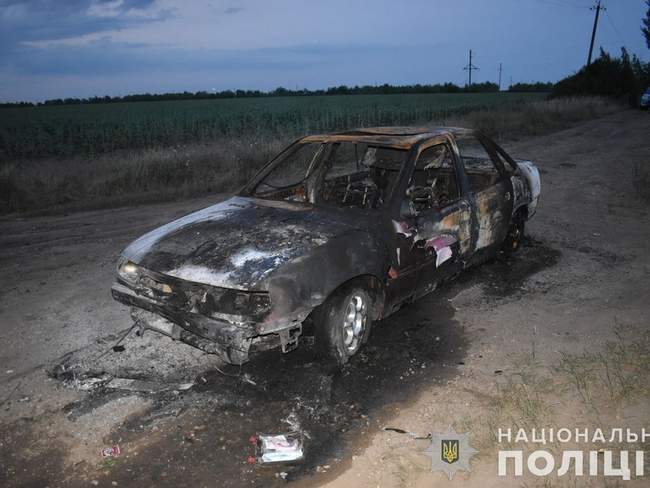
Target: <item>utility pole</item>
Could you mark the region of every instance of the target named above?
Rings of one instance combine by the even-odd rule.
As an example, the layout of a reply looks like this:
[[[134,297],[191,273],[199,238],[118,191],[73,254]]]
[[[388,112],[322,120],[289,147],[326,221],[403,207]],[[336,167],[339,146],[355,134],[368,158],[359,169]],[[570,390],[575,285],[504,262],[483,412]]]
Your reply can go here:
[[[500,61],[499,66],[499,72],[498,83],[498,87],[499,91],[501,91],[501,87],[502,69],[502,64]]]
[[[601,0],[598,0],[596,6],[592,7],[591,6],[591,10],[595,10],[595,15],[592,33],[591,38],[589,51],[587,65],[588,66],[591,64],[594,44],[599,19],[599,15],[601,10],[606,10],[605,6],[601,6]]]
[[[472,70],[476,70],[480,69],[478,68],[472,64],[472,51],[470,48],[469,53],[469,62],[467,66],[463,69],[468,71],[469,79],[468,87],[468,91],[471,91],[472,81]]]

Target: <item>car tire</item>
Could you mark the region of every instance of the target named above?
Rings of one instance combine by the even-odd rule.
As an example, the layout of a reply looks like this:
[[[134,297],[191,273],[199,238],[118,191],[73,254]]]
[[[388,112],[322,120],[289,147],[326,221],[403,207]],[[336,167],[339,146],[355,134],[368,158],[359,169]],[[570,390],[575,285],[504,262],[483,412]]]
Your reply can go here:
[[[512,254],[518,251],[522,246],[524,238],[525,226],[525,217],[523,211],[518,211],[513,217],[507,234],[502,245],[502,253],[506,255]]]
[[[366,341],[369,335],[373,313],[373,307],[372,296],[362,282],[354,282],[331,294],[325,303],[320,306],[314,318],[314,332],[315,344],[318,355],[325,360],[337,366],[342,366],[355,354]]]

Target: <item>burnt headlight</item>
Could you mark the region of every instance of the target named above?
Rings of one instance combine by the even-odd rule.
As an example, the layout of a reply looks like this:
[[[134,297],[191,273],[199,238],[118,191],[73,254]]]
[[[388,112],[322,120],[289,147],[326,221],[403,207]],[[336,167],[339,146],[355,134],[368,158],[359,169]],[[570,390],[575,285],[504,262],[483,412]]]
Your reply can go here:
[[[264,292],[252,292],[220,288],[215,287],[209,290],[202,303],[200,309],[200,313],[217,318],[223,314],[253,317],[261,316],[270,311],[271,305],[270,299],[268,293]]]
[[[126,259],[122,258],[118,263],[118,267],[117,271],[118,277],[124,281],[129,284],[135,284],[137,281],[140,274],[139,267],[134,263]]]
[[[267,312],[271,309],[271,305],[270,298],[268,293],[252,293],[250,296],[250,307],[252,315],[259,315],[263,314]]]
[[[233,302],[234,312],[243,315],[255,316],[263,314],[270,310],[270,299],[268,293],[254,292],[245,292],[233,291],[234,296]]]

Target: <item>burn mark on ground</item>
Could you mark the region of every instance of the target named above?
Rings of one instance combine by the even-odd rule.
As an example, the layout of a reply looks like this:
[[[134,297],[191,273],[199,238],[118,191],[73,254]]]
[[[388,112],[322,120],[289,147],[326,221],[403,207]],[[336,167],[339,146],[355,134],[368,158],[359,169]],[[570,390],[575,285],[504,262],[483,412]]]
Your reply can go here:
[[[481,265],[466,271],[453,283],[452,287],[465,287],[470,284],[480,284],[489,298],[505,298],[526,292],[524,286],[530,276],[552,266],[556,265],[561,255],[560,251],[539,240],[530,237],[526,237],[519,252],[511,256],[501,255]]]
[[[457,374],[458,364],[462,364],[467,346],[463,328],[454,318],[454,310],[449,301],[458,291],[476,284],[482,284],[488,299],[498,299],[524,292],[521,287],[531,275],[557,263],[561,253],[541,241],[527,240],[521,252],[511,257],[496,259],[467,271],[455,281],[441,286],[435,293],[408,306],[375,326],[368,344],[340,371],[333,371],[315,358],[311,347],[302,347],[286,356],[274,351],[258,354],[246,365],[203,369],[194,377],[195,386],[186,391],[167,391],[154,394],[140,394],[152,403],[145,412],[128,419],[105,439],[107,445],[118,442],[124,454],[99,470],[87,464],[64,467],[61,453],[42,453],[28,460],[3,459],[4,466],[34,467],[32,480],[21,477],[23,485],[43,481],[35,467],[44,462],[50,484],[65,480],[68,485],[87,485],[89,476],[103,484],[131,484],[190,485],[218,483],[222,486],[281,486],[288,480],[309,479],[322,465],[336,471],[387,421],[392,407],[407,403],[426,386],[447,380]],[[253,434],[286,432],[297,426],[305,433],[305,459],[297,464],[271,467],[247,464],[247,458],[254,452],[248,438]],[[67,405],[64,415],[73,420],[124,394],[99,388],[82,401]],[[18,423],[8,431],[14,434],[5,446],[37,441],[28,424]],[[152,371],[131,371],[142,380]],[[137,346],[126,342],[126,351]]]
[[[160,403],[145,417],[124,425],[117,434],[125,445],[137,446],[142,436],[163,406],[171,414],[176,414],[171,428],[160,430],[156,440],[140,455],[120,463],[121,468],[112,470],[110,479],[119,483],[134,482],[196,483],[214,480],[217,472],[221,486],[272,486],[286,483],[276,473],[285,472],[289,480],[309,475],[322,465],[334,465],[350,456],[349,449],[357,445],[364,435],[379,428],[385,415],[384,406],[408,401],[427,383],[444,380],[455,374],[455,366],[464,355],[465,343],[462,329],[453,319],[453,310],[448,301],[440,296],[423,300],[376,325],[369,343],[343,370],[335,372],[316,359],[311,347],[304,347],[288,355],[281,355],[274,351],[260,354],[245,366],[207,371],[199,375],[192,391]],[[306,434],[306,458],[297,465],[272,467],[248,465],[245,460],[253,451],[248,439],[256,433],[275,433],[290,431],[297,424]]]

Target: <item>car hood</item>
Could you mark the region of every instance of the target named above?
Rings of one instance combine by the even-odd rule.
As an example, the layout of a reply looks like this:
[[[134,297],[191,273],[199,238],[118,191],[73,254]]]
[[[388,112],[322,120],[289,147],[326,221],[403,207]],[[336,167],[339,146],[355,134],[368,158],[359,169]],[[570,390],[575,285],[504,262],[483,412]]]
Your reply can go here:
[[[330,212],[290,202],[261,200],[243,197],[234,197],[228,200],[188,215],[145,234],[127,247],[122,253],[125,258],[147,269],[193,282],[222,287],[246,290],[264,289],[262,282],[274,271],[289,261],[301,258],[315,248],[325,244],[334,237],[354,228],[341,212]]]

